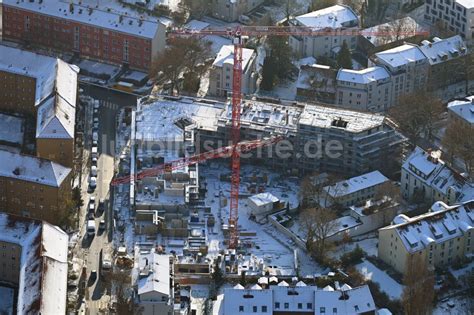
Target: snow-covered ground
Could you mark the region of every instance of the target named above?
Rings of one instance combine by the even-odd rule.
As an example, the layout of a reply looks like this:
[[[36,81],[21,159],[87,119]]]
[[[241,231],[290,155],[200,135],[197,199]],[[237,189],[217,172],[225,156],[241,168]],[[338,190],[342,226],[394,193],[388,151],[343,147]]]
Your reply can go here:
[[[363,235],[364,239],[360,240],[354,240],[353,242],[337,246],[337,247],[333,249],[330,255],[333,258],[340,258],[343,254],[351,251],[355,249],[357,245],[369,256],[377,256],[377,248],[378,240],[374,233]]]
[[[104,75],[109,77],[113,77],[115,75],[119,72],[119,67],[103,63],[90,60],[81,60],[77,66],[81,69],[87,71],[88,74],[93,75]]]
[[[466,296],[459,296],[446,299],[441,300],[443,301],[438,302],[431,315],[472,315],[474,311],[474,303],[473,299]]]
[[[400,299],[402,295],[403,291],[403,286],[390,277],[385,271],[381,270],[374,265],[370,261],[364,260],[363,262],[355,266],[358,271],[363,275],[366,280],[372,280],[380,285],[380,289],[386,293],[390,298],[395,299]]]
[[[0,286],[0,314],[5,315],[13,315],[14,297],[14,291],[12,288],[4,287]]]
[[[282,201],[288,201],[291,208],[298,205],[298,179],[283,177],[277,173],[261,168],[256,168],[251,165],[243,165],[241,171],[242,176],[241,187],[241,194],[239,202],[239,232],[255,232],[255,236],[241,237],[241,241],[248,241],[254,245],[249,251],[254,257],[247,256],[242,257],[242,265],[246,265],[254,258],[258,260],[263,259],[267,266],[273,266],[277,273],[289,275],[295,274],[294,263],[294,254],[295,244],[278,232],[268,223],[261,224],[249,219],[250,213],[247,197],[253,195],[246,188],[250,183],[249,179],[253,173],[258,172],[257,176],[267,175],[268,180],[265,186],[265,192],[270,192]],[[223,242],[223,235],[219,223],[227,224],[229,216],[228,206],[220,207],[221,201],[228,198],[230,193],[230,183],[219,180],[221,175],[230,174],[228,163],[214,161],[211,166],[201,166],[200,173],[205,179],[208,191],[206,201],[206,205],[210,206],[216,219],[216,224],[213,230],[209,235],[209,257],[215,257],[219,251],[226,248]],[[304,252],[299,249],[297,252],[300,264],[300,274],[305,275],[313,275],[321,272],[321,268]]]

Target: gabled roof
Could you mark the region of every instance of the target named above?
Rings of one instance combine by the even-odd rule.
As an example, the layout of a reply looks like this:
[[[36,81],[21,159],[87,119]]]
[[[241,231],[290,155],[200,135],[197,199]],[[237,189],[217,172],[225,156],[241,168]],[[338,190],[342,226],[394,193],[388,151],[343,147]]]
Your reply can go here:
[[[298,16],[295,18],[298,23],[304,26],[324,29],[327,28],[331,28],[335,29],[343,27],[347,27],[347,23],[353,22],[355,24],[352,26],[356,26],[358,19],[357,15],[348,7],[340,5],[335,5],[330,7],[315,11],[302,15]]]
[[[66,100],[59,95],[52,95],[49,99],[42,103],[38,110],[37,119],[37,123],[36,138],[63,139],[74,139],[75,121],[75,108],[69,104]]]
[[[51,161],[31,156],[24,155],[3,150],[0,150],[0,176],[17,179],[50,186],[57,187],[61,186],[62,183],[70,173],[71,169]]]
[[[161,23],[159,19],[148,17],[141,14],[134,10],[125,7],[114,5],[114,1],[105,1],[101,3],[97,1],[84,0],[79,4],[80,1],[62,1],[56,0],[30,1],[3,0],[3,4],[17,8],[72,21],[93,26],[146,38],[153,39]],[[70,12],[70,3],[73,3],[74,12]]]
[[[378,185],[379,185],[390,180],[377,170],[372,172],[368,173],[339,182],[333,185],[322,188],[331,196],[335,198],[343,196],[354,193],[358,191]]]
[[[405,65],[412,62],[421,61],[425,60],[426,56],[422,52],[418,46],[409,44],[406,44],[387,50],[375,54],[376,58],[382,61],[386,64],[394,68]]]
[[[217,67],[221,67],[225,64],[232,65],[234,64],[234,46],[232,45],[226,45],[222,46],[216,58],[213,63],[213,66]],[[253,56],[255,51],[252,49],[243,48],[242,55],[242,68],[245,73],[246,68]]]
[[[337,309],[336,314],[362,314],[368,312],[375,311],[376,307],[372,296],[368,286],[364,284],[364,286],[359,287],[342,291],[337,291],[315,290],[315,302],[317,311],[324,307],[327,313],[332,314],[334,309]]]
[[[140,273],[143,274],[143,278],[139,279],[138,284],[138,294],[140,295],[152,292],[156,292],[165,295],[170,296],[170,259],[168,255],[160,255],[153,251],[147,254],[140,254],[139,259],[139,263]]]
[[[424,55],[428,58],[429,63],[432,65],[440,63],[460,57],[466,55],[468,51],[466,45],[462,39],[460,35],[456,35],[449,38],[441,39],[437,37],[433,38],[433,41],[431,42],[427,40],[422,41],[421,45],[419,46]]]
[[[48,223],[8,214],[0,213],[0,240],[21,246],[21,261],[17,308],[20,314],[65,314],[66,310],[67,276],[68,268],[67,260],[68,246],[68,235],[59,228]]]
[[[366,84],[390,78],[390,75],[386,69],[382,67],[376,66],[360,70],[342,69],[339,70],[337,76],[337,80],[340,81],[356,83],[362,84]]]

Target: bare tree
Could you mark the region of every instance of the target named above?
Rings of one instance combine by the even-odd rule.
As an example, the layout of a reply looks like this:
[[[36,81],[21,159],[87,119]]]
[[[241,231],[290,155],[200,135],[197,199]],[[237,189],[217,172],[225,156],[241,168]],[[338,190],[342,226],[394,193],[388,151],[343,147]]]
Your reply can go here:
[[[326,8],[337,4],[337,0],[312,0],[311,7],[310,5],[310,10],[314,11]]]
[[[441,101],[434,96],[423,91],[415,91],[417,92],[401,96],[398,105],[392,106],[389,113],[395,119],[398,124],[400,129],[409,137],[415,146],[423,134],[427,139],[431,139],[434,127],[434,123],[438,120],[440,115],[443,111],[443,105]]]
[[[208,14],[210,9],[213,4],[210,0],[181,0],[181,6],[182,6],[194,16],[197,18],[201,18],[205,15]]]
[[[458,123],[453,121],[447,127],[442,141],[443,147],[447,149],[451,162],[453,162],[455,156],[463,160],[465,166],[465,170],[470,174],[473,174],[474,170],[474,128],[470,126],[466,123]]]
[[[185,73],[194,71],[199,63],[203,63],[209,55],[209,47],[210,43],[201,41],[195,38],[173,38],[170,44],[163,53],[156,58],[153,63],[150,72],[150,77],[160,77],[161,80],[165,81],[169,81],[172,94],[176,90],[178,95],[180,91],[180,82],[184,76]]]
[[[404,282],[405,286],[402,297],[402,302],[405,314],[428,315],[431,314],[434,298],[434,286],[435,284],[433,272],[429,268],[425,258],[421,255],[417,253],[413,253],[408,257],[404,277]]]
[[[327,238],[337,230],[339,223],[335,220],[336,216],[333,211],[326,208],[316,207],[318,208],[310,208],[303,211],[301,215],[301,221],[303,225],[303,229],[306,234],[306,246],[308,251],[319,261],[323,261],[326,256],[326,251],[328,248],[328,243]]]
[[[389,181],[387,181],[376,188],[375,193],[374,200],[381,200],[385,197],[387,197],[394,202],[400,202],[401,198],[400,187],[396,186],[393,182]]]

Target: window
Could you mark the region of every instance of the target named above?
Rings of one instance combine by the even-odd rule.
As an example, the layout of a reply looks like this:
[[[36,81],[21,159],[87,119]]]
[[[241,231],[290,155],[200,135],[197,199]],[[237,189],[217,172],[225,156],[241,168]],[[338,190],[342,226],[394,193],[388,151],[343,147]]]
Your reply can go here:
[[[337,308],[333,308],[333,314],[337,314]]]
[[[275,309],[279,309],[280,308],[280,304],[281,303],[277,302],[275,304]]]
[[[284,303],[284,307],[285,309],[289,309],[289,303]]]
[[[239,306],[239,312],[244,312],[244,306],[240,305],[242,306]]]
[[[253,306],[253,312],[256,313],[257,313],[257,310],[258,312],[257,306]]]
[[[267,311],[267,306],[262,306],[261,309],[262,313],[266,313]]]
[[[325,307],[320,307],[320,312],[321,314],[325,313]]]
[[[307,309],[312,309],[312,303],[307,303]]]
[[[302,303],[298,303],[298,309],[302,309],[303,305],[302,307]]]

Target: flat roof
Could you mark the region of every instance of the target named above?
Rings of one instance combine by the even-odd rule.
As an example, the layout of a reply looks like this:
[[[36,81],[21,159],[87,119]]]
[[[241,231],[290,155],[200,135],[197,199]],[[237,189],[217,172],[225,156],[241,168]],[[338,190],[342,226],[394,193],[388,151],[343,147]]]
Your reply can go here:
[[[55,187],[59,187],[71,171],[71,169],[51,161],[31,156],[24,155],[3,150],[0,150],[0,176],[46,185]]]
[[[217,67],[221,67],[225,64],[232,65],[234,64],[234,46],[232,45],[225,45],[221,47],[221,48],[217,55],[217,56],[213,63],[213,66]],[[246,70],[249,63],[253,56],[255,51],[252,49],[243,48],[242,53],[242,69]]]
[[[150,39],[154,38],[160,24],[162,24],[159,19],[153,20],[149,16],[141,15],[136,11],[127,7],[119,5],[113,1],[107,1],[106,5],[101,4],[97,6],[98,1],[83,0],[81,5],[77,0],[72,1],[74,10],[70,13],[70,5],[71,1],[61,0],[43,0],[41,4],[38,0],[33,2],[29,1],[3,0],[3,4],[9,6],[63,19],[71,20],[77,22],[133,35]]]

